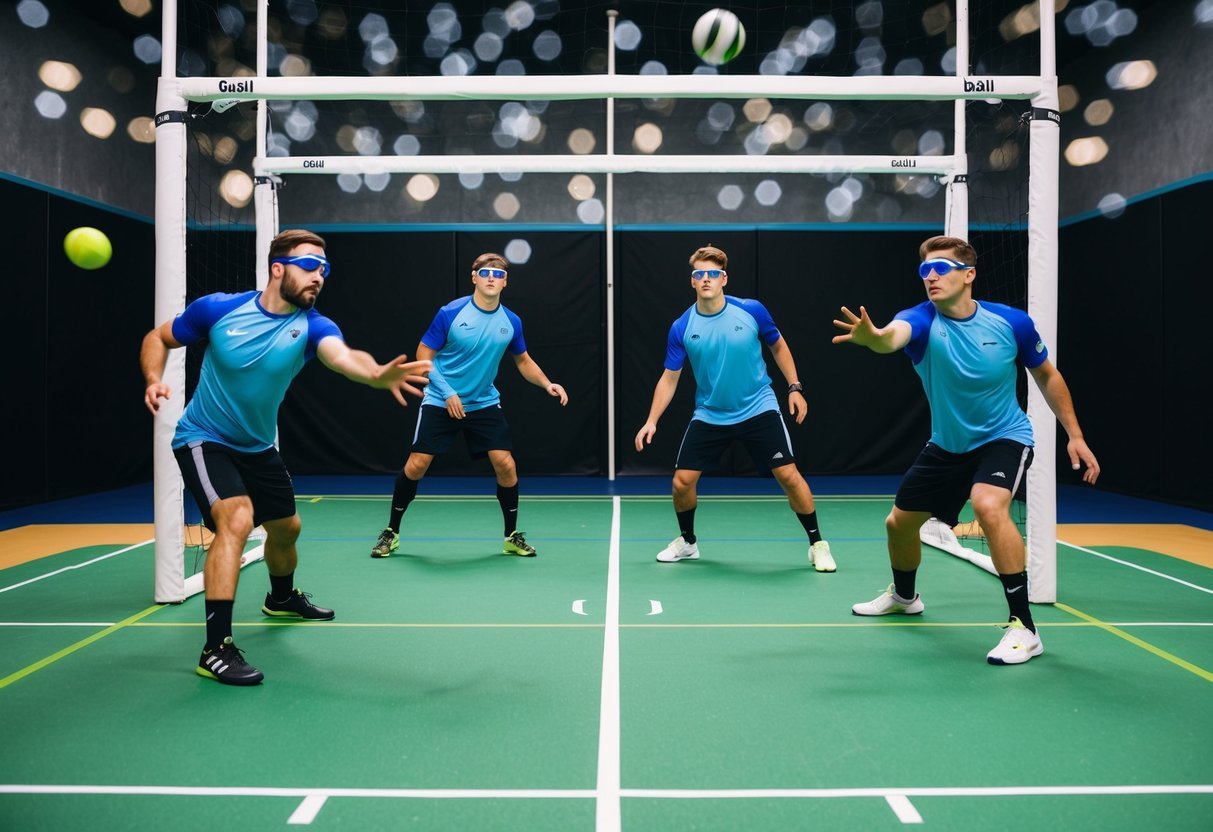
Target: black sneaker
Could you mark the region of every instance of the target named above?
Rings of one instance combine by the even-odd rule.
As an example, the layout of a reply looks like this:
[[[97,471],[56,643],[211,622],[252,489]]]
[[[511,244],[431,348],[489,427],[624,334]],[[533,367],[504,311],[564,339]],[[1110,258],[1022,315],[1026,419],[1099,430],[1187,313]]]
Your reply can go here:
[[[213,679],[223,684],[243,686],[255,685],[261,683],[264,677],[258,669],[248,664],[243,658],[241,650],[235,646],[230,636],[225,638],[218,648],[203,650],[196,671],[199,676]]]
[[[273,599],[271,594],[267,594],[262,610],[266,616],[293,618],[312,620],[332,620],[335,616],[334,610],[318,607],[310,602],[311,594],[303,592],[296,588],[286,600],[280,601]]]

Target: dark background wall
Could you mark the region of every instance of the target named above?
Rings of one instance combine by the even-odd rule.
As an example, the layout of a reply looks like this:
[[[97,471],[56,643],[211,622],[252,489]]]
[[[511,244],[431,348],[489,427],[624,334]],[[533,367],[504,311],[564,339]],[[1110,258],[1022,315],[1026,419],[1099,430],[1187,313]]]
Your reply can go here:
[[[668,473],[694,399],[688,373],[650,448],[640,455],[631,448],[661,369],[669,324],[693,302],[686,259],[696,246],[710,242],[730,252],[730,292],[767,303],[790,345],[808,394],[809,418],[791,431],[801,466],[807,475],[901,473],[930,429],[918,379],[904,355],[885,356],[830,344],[837,307],[864,304],[880,323],[921,297],[914,266],[922,231],[815,232],[733,228],[698,232],[625,231],[617,235],[616,347],[618,460],[621,474]],[[0,215],[12,236],[3,348],[0,507],[5,508],[144,481],[150,476],[150,418],[142,406],[137,354],[152,317],[152,225],[38,189],[0,180]],[[1207,509],[1213,506],[1213,436],[1205,428],[1212,352],[1199,322],[1213,297],[1199,241],[1209,238],[1213,183],[1199,183],[1134,204],[1119,219],[1091,219],[1061,229],[1059,344],[1050,345],[1070,384],[1087,439],[1104,465],[1100,488]],[[604,237],[595,231],[528,233],[533,258],[513,270],[504,301],[522,317],[529,350],[552,379],[566,385],[572,400],[566,409],[520,378],[507,358],[498,377],[523,474],[606,474]],[[319,306],[340,324],[349,342],[383,359],[412,352],[439,306],[468,291],[468,266],[478,252],[500,249],[515,233],[505,230],[403,233],[325,232],[336,266]],[[295,473],[376,473],[396,470],[406,455],[418,407],[401,408],[386,394],[351,384],[312,361],[288,394],[280,419],[282,450]],[[79,224],[103,227],[114,242],[115,258],[105,269],[86,273],[70,265],[61,250],[62,235]],[[488,472],[458,451],[439,459],[434,473]],[[748,473],[750,463],[741,455],[725,460],[727,473]],[[216,243],[192,234],[193,259]],[[1075,480],[1059,450],[1059,480]]]

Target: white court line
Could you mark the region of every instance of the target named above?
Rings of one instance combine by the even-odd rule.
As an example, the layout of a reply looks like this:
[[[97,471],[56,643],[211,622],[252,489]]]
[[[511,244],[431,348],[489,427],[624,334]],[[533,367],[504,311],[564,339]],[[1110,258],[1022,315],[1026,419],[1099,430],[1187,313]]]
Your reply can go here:
[[[599,796],[595,789],[417,789],[245,787],[84,785],[62,784],[0,784],[0,794],[58,795],[62,794],[180,796],[273,797],[472,799],[590,799]],[[620,797],[658,799],[880,798],[899,797],[1101,796],[1136,795],[1213,794],[1213,784],[1123,785],[1084,786],[906,787],[881,788],[753,789],[680,790],[676,789],[619,789]]]
[[[1168,580],[1213,595],[1213,589],[1200,586],[1166,574],[1123,560],[1077,545],[1058,540],[1058,543],[1083,552]]]
[[[289,825],[308,825],[313,821],[328,799],[328,795],[322,794],[309,794],[299,805],[287,821]]]
[[[886,795],[885,800],[901,822],[905,824],[919,824],[923,823],[923,819],[906,795]]]
[[[0,627],[99,627],[109,627],[114,626],[116,622],[0,622]]]
[[[600,721],[596,794],[596,832],[618,832],[621,827],[620,689],[619,620],[619,559],[621,528],[621,498],[615,495],[612,500],[612,515],[609,550],[600,707]]]
[[[0,588],[0,594],[71,570],[79,569],[155,542],[153,538],[98,557],[88,561],[56,570],[7,587]]]

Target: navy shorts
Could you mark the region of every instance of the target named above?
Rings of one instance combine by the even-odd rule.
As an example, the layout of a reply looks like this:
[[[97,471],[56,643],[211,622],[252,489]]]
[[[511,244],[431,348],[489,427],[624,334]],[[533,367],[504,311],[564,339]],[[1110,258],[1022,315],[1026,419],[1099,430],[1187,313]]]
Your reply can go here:
[[[291,477],[277,449],[272,447],[264,451],[252,453],[241,452],[219,443],[203,442],[175,448],[174,452],[186,486],[200,509],[205,526],[212,531],[217,530],[209,508],[217,500],[248,495],[253,505],[254,525],[293,516],[296,512],[295,497]]]
[[[736,424],[724,425],[711,424],[698,420],[692,420],[685,433],[677,456],[676,469],[701,471],[711,470],[718,465],[722,456],[732,442],[739,442],[747,449],[759,471],[773,469],[794,462],[789,433],[779,411],[766,411]]]
[[[1018,500],[1023,498],[1026,474],[1034,455],[1032,447],[1010,440],[998,440],[961,454],[947,452],[932,443],[928,443],[903,478],[896,494],[895,506],[903,511],[926,512],[952,527],[958,523],[959,513],[969,498],[973,484],[982,483],[1007,488]]]
[[[499,404],[466,412],[462,420],[452,418],[444,407],[429,405],[422,406],[414,436],[411,451],[431,455],[438,455],[449,451],[457,435],[462,432],[472,458],[484,458],[490,450],[513,451],[508,423]]]

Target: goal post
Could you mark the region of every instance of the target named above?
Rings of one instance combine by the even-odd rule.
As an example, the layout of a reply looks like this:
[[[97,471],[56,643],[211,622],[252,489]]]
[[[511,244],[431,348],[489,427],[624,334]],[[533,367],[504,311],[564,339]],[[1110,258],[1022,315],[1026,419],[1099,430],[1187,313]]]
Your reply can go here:
[[[185,180],[187,131],[184,122],[187,102],[227,103],[259,100],[256,155],[253,168],[258,287],[265,285],[268,243],[278,228],[276,181],[280,176],[353,173],[598,173],[613,174],[720,173],[819,173],[930,174],[946,184],[946,215],[940,225],[946,233],[969,238],[970,222],[964,103],[994,99],[1032,101],[1028,219],[1028,308],[1056,362],[1057,300],[1057,190],[1059,143],[1053,0],[1042,1],[1040,76],[970,74],[967,41],[967,5],[962,1],[957,8],[958,37],[955,75],[695,75],[387,76],[270,77],[266,71],[265,4],[258,4],[258,74],[240,78],[174,77],[175,1],[169,0],[164,8],[164,68],[157,101],[156,296],[157,324],[182,311],[185,301]],[[320,156],[271,156],[266,153],[266,101],[340,100],[497,101],[652,98],[746,99],[752,98],[809,100],[955,101],[953,155],[673,155],[616,154],[609,140],[606,153],[578,155]],[[1028,539],[1031,601],[1056,601],[1055,418],[1033,385],[1029,384],[1029,412],[1036,440],[1036,462],[1028,477]],[[156,418],[156,601],[183,600],[180,478],[169,444],[184,402],[179,395]],[[165,378],[175,391],[184,391],[184,357],[173,355]],[[607,275],[607,308],[613,299],[614,275]],[[612,434],[616,414],[606,414]],[[609,235],[614,215],[604,220]]]

